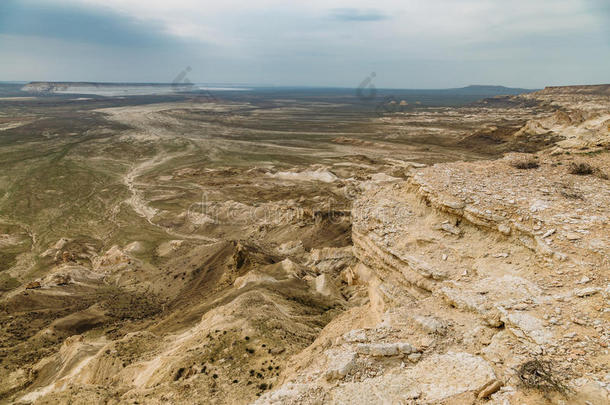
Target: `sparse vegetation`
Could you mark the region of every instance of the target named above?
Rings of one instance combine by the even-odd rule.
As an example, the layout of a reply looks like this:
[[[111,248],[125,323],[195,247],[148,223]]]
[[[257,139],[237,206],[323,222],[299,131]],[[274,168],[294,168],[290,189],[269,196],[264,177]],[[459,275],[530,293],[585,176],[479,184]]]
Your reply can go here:
[[[149,318],[161,312],[162,308],[162,304],[158,297],[150,293],[141,293],[126,291],[116,287],[109,286],[99,292],[99,298],[101,302],[101,306],[106,310],[108,315],[116,319],[125,320],[139,320]]]
[[[557,392],[562,394],[566,394],[570,391],[569,387],[565,384],[554,369],[552,363],[549,361],[537,359],[533,359],[521,364],[518,369],[517,374],[521,382],[525,387],[543,392]]]
[[[581,193],[574,191],[566,190],[564,190],[559,193],[565,198],[570,199],[582,200],[584,199]]]
[[[571,163],[569,167],[569,172],[570,174],[579,175],[589,175],[593,174],[595,170],[592,166],[587,163],[582,162],[576,163]]]
[[[515,160],[511,162],[511,166],[518,169],[525,170],[534,169],[539,167],[539,165],[538,161],[534,158],[525,158],[521,159]]]
[[[568,170],[570,174],[585,176],[586,175],[594,175],[599,178],[607,180],[608,179],[608,175],[598,168],[594,167],[589,164],[585,162],[573,162],[569,164]]]
[[[13,252],[9,252],[4,251],[0,252],[0,271],[3,271],[10,268],[11,267],[15,264],[17,254]]]
[[[19,286],[20,284],[18,280],[8,275],[9,274],[0,273],[0,292],[5,291],[9,291]]]

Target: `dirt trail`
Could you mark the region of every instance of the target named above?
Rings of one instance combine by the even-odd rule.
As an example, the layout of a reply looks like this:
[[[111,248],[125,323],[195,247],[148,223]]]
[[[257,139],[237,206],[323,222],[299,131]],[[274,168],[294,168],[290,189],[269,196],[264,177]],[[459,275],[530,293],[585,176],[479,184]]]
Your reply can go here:
[[[123,183],[128,189],[131,195],[125,202],[140,216],[145,219],[149,224],[162,229],[167,233],[175,237],[185,239],[195,239],[213,243],[218,240],[199,235],[181,233],[155,223],[153,219],[157,213],[157,209],[150,207],[145,199],[142,190],[147,187],[138,187],[139,184],[143,186],[153,186],[149,184],[138,183],[137,178],[156,167],[176,158],[186,156],[196,151],[192,144],[188,143],[184,152],[168,153],[160,152],[151,158],[134,165],[130,169],[123,178]],[[168,118],[160,116],[158,112],[171,108],[165,104],[154,108],[147,106],[136,110],[110,109],[100,110],[110,114],[109,119],[124,123],[128,123],[137,130],[129,134],[133,138],[146,141],[167,139],[170,135],[174,140],[179,139],[189,140],[163,128],[158,127],[159,122]]]
[[[162,229],[167,233],[175,237],[183,239],[194,239],[206,241],[212,243],[216,242],[219,240],[195,234],[187,234],[175,231],[167,227],[162,226],[152,221],[158,210],[149,206],[147,201],[143,198],[143,192],[137,186],[136,179],[149,170],[170,160],[178,157],[187,155],[188,151],[181,153],[177,153],[165,155],[159,154],[134,166],[123,178],[123,182],[130,191],[131,195],[125,202],[140,216],[147,220],[148,223],[158,228]]]
[[[143,174],[148,170],[169,160],[175,157],[175,155],[168,155],[164,157],[157,155],[156,156],[141,163],[134,166],[124,177],[123,182],[127,187],[131,193],[131,197],[125,201],[131,206],[137,214],[144,218],[152,225],[157,225],[152,222],[152,218],[156,215],[157,211],[155,208],[149,207],[146,201],[144,200],[142,191],[137,188],[135,182],[136,178]]]

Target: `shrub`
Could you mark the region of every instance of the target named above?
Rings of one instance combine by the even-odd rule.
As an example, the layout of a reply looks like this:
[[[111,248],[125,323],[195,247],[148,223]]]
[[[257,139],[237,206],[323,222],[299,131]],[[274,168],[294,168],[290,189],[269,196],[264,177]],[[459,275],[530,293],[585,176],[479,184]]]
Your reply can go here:
[[[537,359],[533,359],[521,364],[518,369],[517,373],[520,380],[525,387],[538,390],[544,392],[550,392],[552,391],[564,394],[570,391],[569,387],[565,385],[561,379],[556,374],[553,369],[551,362]]]
[[[521,159],[511,162],[511,166],[516,167],[514,168],[525,170],[530,169],[534,169],[539,167],[539,163],[533,158],[529,158],[525,159]]]
[[[562,196],[563,196],[568,199],[584,200],[584,198],[581,193],[580,193],[576,191],[570,191],[564,190],[560,192]]]
[[[587,163],[582,162],[578,163],[576,163],[572,162],[569,167],[569,172],[570,174],[579,175],[589,175],[593,174],[595,170],[592,166]]]

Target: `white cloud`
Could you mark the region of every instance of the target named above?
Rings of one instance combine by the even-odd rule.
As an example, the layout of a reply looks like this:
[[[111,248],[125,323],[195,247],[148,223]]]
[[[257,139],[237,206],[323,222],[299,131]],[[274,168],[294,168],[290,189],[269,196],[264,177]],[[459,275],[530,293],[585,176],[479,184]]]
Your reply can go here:
[[[265,0],[250,1],[240,0],[208,1],[180,0],[60,0],[75,3],[107,7],[136,18],[161,22],[169,35],[230,47],[235,51],[248,52],[264,43],[272,50],[289,38],[293,40],[306,39],[311,41],[310,46],[345,46],[345,41],[356,40],[392,51],[401,50],[434,57],[447,49],[472,44],[505,41],[517,36],[538,35],[550,35],[599,29],[600,20],[588,10],[588,0],[438,0],[434,1],[406,0],[380,0],[372,3],[368,0],[311,0],[307,2],[295,1]],[[332,17],[338,8],[355,12],[373,12],[390,18],[342,22]]]
[[[297,84],[315,84],[324,73],[324,83],[345,85],[355,81],[374,70],[378,72],[379,85],[418,86],[418,80],[426,82],[418,87],[427,86],[439,79],[431,77],[430,64],[447,63],[447,68],[435,64],[435,69],[446,77],[455,78],[457,64],[462,69],[497,69],[497,78],[513,74],[515,63],[529,64],[539,69],[551,60],[572,59],[575,54],[582,56],[582,69],[593,69],[584,61],[592,55],[608,55],[607,27],[601,16],[592,11],[592,0],[378,0],[311,0],[306,2],[290,0],[220,0],[208,1],[186,0],[44,0],[50,4],[68,4],[104,8],[160,27],[167,36],[176,37],[190,45],[190,53],[182,59],[205,62],[205,76],[213,80],[227,80],[223,73],[239,76],[235,80],[263,82],[270,76]],[[397,82],[404,70],[409,70],[411,81]],[[603,57],[596,63],[608,67],[608,56]],[[506,61],[511,61],[513,71],[507,72]],[[247,66],[249,73],[240,71],[240,64]],[[521,72],[523,79],[531,80],[528,74]],[[548,77],[538,77],[539,85]],[[570,60],[571,65],[579,60]]]

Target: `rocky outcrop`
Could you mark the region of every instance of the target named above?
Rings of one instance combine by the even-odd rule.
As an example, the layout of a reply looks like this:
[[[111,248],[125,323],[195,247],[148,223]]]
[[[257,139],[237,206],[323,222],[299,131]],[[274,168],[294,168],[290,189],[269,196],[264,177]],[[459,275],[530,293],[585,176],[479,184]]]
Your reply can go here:
[[[160,83],[106,83],[84,82],[30,82],[21,88],[22,91],[31,93],[54,94],[52,93],[67,94],[92,94],[105,96],[124,95],[128,95],[161,94],[193,90],[193,83],[162,84]]]
[[[540,100],[558,97],[557,106],[573,108],[572,112],[558,112],[538,123],[530,122],[515,136],[527,136],[532,131],[554,131],[572,134],[559,147],[573,149],[593,145],[603,149],[594,154],[578,155],[558,153],[556,147],[533,155],[510,154],[496,161],[460,162],[411,169],[408,181],[372,186],[353,204],[352,248],[357,262],[344,272],[347,284],[367,286],[369,301],[360,311],[353,311],[327,325],[314,344],[294,360],[294,372],[285,375],[284,385],[262,397],[256,404],[339,403],[471,404],[489,400],[493,403],[607,403],[610,398],[607,359],[610,340],[608,316],[608,278],[610,250],[608,231],[610,220],[610,154],[603,150],[609,138],[605,112],[596,107],[609,98],[605,87],[592,92],[569,89],[549,89],[526,96]],[[554,376],[568,387],[563,392],[538,390],[523,383],[519,369],[531,359],[541,359],[552,366]],[[586,175],[570,170],[574,162],[596,168]],[[535,161],[530,165],[515,164],[525,159]],[[359,330],[349,327],[360,323]]]
[[[559,153],[563,150],[580,150],[585,149],[594,150],[607,147],[610,143],[610,85],[600,85],[598,86],[581,86],[549,87],[541,91],[520,96],[526,99],[545,103],[555,109],[554,113],[545,117],[537,117],[529,121],[521,130],[516,133],[517,138],[543,134],[554,134],[563,138],[554,149],[554,153]]]
[[[388,142],[353,142],[347,137],[335,138],[334,148],[362,148],[374,158],[348,151],[345,160],[330,165],[266,165],[260,168],[191,166],[191,154],[169,156],[161,151],[130,170],[108,221],[117,221],[118,236],[106,239],[59,233],[39,247],[39,269],[2,295],[0,339],[0,399],[20,403],[151,403],[368,404],[607,404],[610,385],[608,363],[610,286],[609,282],[610,160],[604,128],[608,108],[606,88],[551,88],[524,96],[506,97],[495,101],[515,105],[508,125],[503,121],[507,111],[488,100],[485,108],[472,106],[459,113],[449,108],[381,118],[394,125],[417,118],[414,124],[439,135],[430,125],[443,117],[456,126],[446,146],[463,139],[465,130],[486,122],[474,138],[527,146],[533,138],[544,138],[531,151],[560,139],[558,144],[535,154],[513,153],[492,161],[458,151],[442,157],[453,162],[430,166],[389,157]],[[171,128],[186,115],[196,122],[202,108],[152,105],[134,114],[131,106],[116,110],[123,122],[175,141]],[[27,240],[11,227],[0,228],[0,248],[15,249]],[[224,140],[213,154],[226,149],[230,142]],[[126,226],[134,217],[143,228]],[[0,259],[13,263],[15,254]]]

